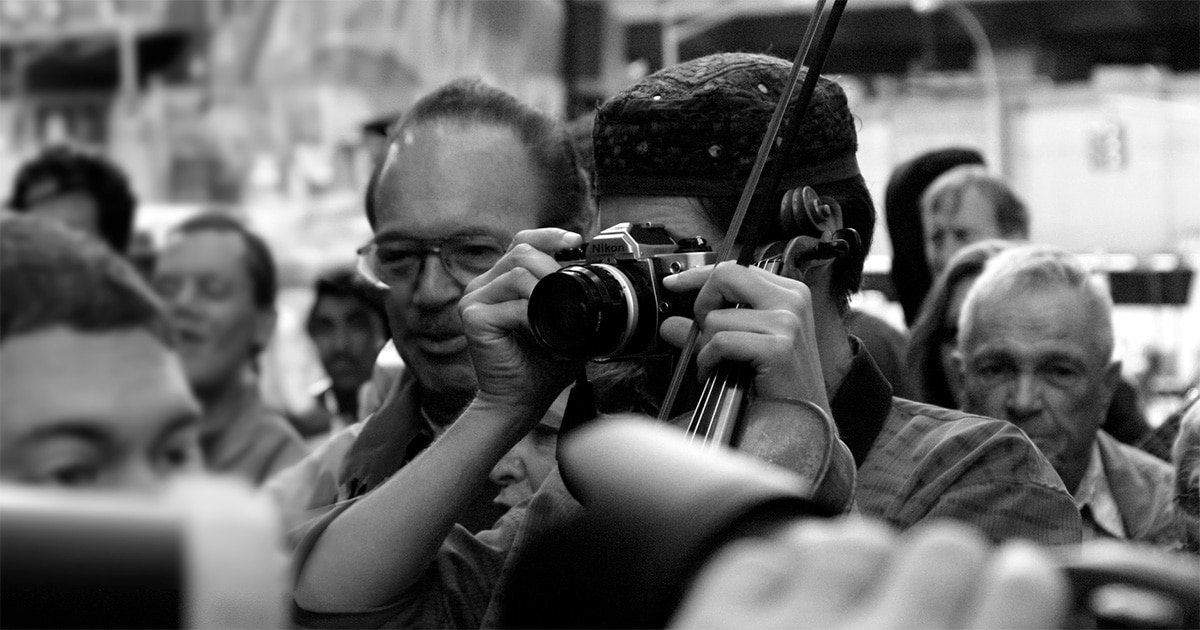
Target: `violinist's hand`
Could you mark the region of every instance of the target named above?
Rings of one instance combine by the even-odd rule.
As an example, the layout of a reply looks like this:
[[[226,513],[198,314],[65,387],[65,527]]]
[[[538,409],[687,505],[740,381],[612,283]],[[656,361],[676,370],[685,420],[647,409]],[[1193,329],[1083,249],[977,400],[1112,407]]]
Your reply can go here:
[[[825,409],[829,409],[817,347],[810,290],[801,282],[773,274],[761,269],[741,266],[729,262],[687,270],[664,279],[664,286],[671,291],[701,290],[695,303],[694,314],[700,328],[697,363],[702,379],[722,360],[750,363],[756,371],[755,385],[759,396],[808,400]],[[659,329],[664,339],[678,347],[683,345],[692,321],[681,317],[670,317]],[[743,308],[733,309],[730,304],[743,304]]]
[[[1012,542],[993,550],[981,536],[963,525],[946,522],[920,527],[898,537],[884,524],[853,517],[831,521],[807,520],[786,529],[770,539],[740,540],[719,551],[697,577],[670,627],[675,628],[886,629],[897,628],[1059,628],[1067,611],[1066,579],[1054,569],[1050,559],[1030,543]]]
[[[578,246],[582,241],[581,235],[554,228],[520,231],[505,255],[490,269],[469,284],[459,306],[478,383],[477,401],[501,405],[511,409],[529,411],[535,421],[577,374],[578,365],[554,359],[535,345],[530,335],[527,317],[528,298],[538,280],[561,267],[550,254],[564,248]]]

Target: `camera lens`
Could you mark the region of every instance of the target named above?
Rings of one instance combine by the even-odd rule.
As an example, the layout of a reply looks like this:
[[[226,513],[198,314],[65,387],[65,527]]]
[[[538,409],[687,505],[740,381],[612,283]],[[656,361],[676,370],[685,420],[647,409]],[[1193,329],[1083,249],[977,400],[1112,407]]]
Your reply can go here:
[[[636,328],[637,314],[636,296],[629,279],[617,268],[604,264],[571,265],[547,276],[537,283],[529,299],[528,316],[534,337],[543,346],[562,355],[583,358],[599,358],[613,355],[624,347]]]

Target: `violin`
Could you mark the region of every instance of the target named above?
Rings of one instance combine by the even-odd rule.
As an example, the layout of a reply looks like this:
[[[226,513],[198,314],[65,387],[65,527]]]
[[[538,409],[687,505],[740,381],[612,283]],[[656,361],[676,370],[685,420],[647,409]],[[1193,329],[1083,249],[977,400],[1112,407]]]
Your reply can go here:
[[[809,486],[801,491],[835,511],[846,511],[852,502],[855,478],[855,464],[849,450],[838,438],[837,428],[830,415],[814,403],[797,400],[755,400],[751,390],[754,374],[746,365],[726,362],[716,368],[706,381],[687,427],[690,440],[704,448],[732,447],[797,474]],[[812,268],[828,264],[857,245],[857,234],[852,230],[835,229],[813,190],[805,186],[802,193],[805,219],[813,235],[805,234],[784,242],[775,242],[761,248],[754,266],[801,281]]]
[[[807,487],[802,490],[813,499],[840,512],[848,509],[852,502],[856,468],[849,450],[838,438],[837,428],[828,412],[810,401],[755,399],[752,392],[753,372],[747,365],[727,363],[718,366],[707,379],[687,428],[691,441],[706,449],[735,448],[798,474]],[[797,228],[801,235],[786,242],[775,242],[759,248],[757,234],[766,220],[765,212],[751,213],[750,234],[738,257],[738,264],[751,264],[801,281],[812,268],[829,263],[859,246],[857,233],[834,224],[831,214],[811,188],[803,188],[801,208],[790,207],[786,198],[779,219],[788,227]],[[787,156],[786,147],[794,143],[846,0],[836,0],[828,16],[821,20],[825,0],[819,0],[791,72],[772,117],[717,260],[730,260],[734,241],[746,218],[793,92],[819,23],[825,26],[811,60],[788,127],[782,139],[780,153]],[[693,353],[698,331],[693,324],[659,416],[666,421]],[[764,191],[776,191],[782,176],[782,160],[776,160]]]

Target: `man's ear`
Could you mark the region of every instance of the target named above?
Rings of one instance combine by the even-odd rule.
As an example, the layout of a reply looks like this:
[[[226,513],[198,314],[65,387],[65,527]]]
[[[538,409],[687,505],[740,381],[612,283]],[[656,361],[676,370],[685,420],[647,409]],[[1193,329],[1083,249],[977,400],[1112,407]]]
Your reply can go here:
[[[951,359],[952,367],[949,373],[945,375],[947,383],[949,387],[957,405],[961,408],[963,402],[962,397],[962,393],[965,381],[965,361],[961,352],[956,348],[951,354]]]

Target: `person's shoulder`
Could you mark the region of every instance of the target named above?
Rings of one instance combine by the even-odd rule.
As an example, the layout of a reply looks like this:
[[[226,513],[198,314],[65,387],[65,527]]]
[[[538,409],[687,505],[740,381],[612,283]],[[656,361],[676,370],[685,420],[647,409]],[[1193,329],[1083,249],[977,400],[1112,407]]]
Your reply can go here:
[[[295,445],[307,451],[304,445],[304,440],[296,429],[283,413],[273,409],[264,408],[260,411],[258,426],[260,434],[268,435],[281,442]]]
[[[264,482],[272,475],[303,460],[309,453],[309,449],[304,440],[283,414],[275,410],[265,408],[260,411],[256,429],[257,433],[256,442],[261,445],[264,470],[259,483]]]
[[[920,432],[932,432],[940,435],[953,434],[973,435],[980,437],[999,434],[1025,435],[1016,427],[1009,422],[925,403],[894,397],[892,401],[892,412],[889,417],[889,424],[898,424],[900,428]]]
[[[948,465],[967,461],[982,462],[1009,462],[1003,468],[1016,477],[1042,479],[1056,477],[1048,462],[1024,432],[1010,422],[899,398],[893,398],[892,409],[881,437],[886,436],[914,458],[925,458]]]
[[[871,338],[883,338],[894,343],[905,343],[908,337],[906,332],[881,317],[860,309],[851,309],[846,317],[845,324],[850,333],[864,340]]]
[[[1121,442],[1101,429],[1097,434],[1097,439],[1107,469],[1118,466],[1148,480],[1153,483],[1166,483],[1169,487],[1174,481],[1174,469],[1170,464],[1136,447]]]
[[[879,516],[903,529],[930,518],[946,518],[970,522],[996,541],[1017,537],[1026,538],[1045,544],[1077,544],[1080,538],[1080,514],[1051,464],[1020,429],[1008,422],[901,399],[893,399],[891,411],[880,435],[859,472],[858,503],[865,513]]]

